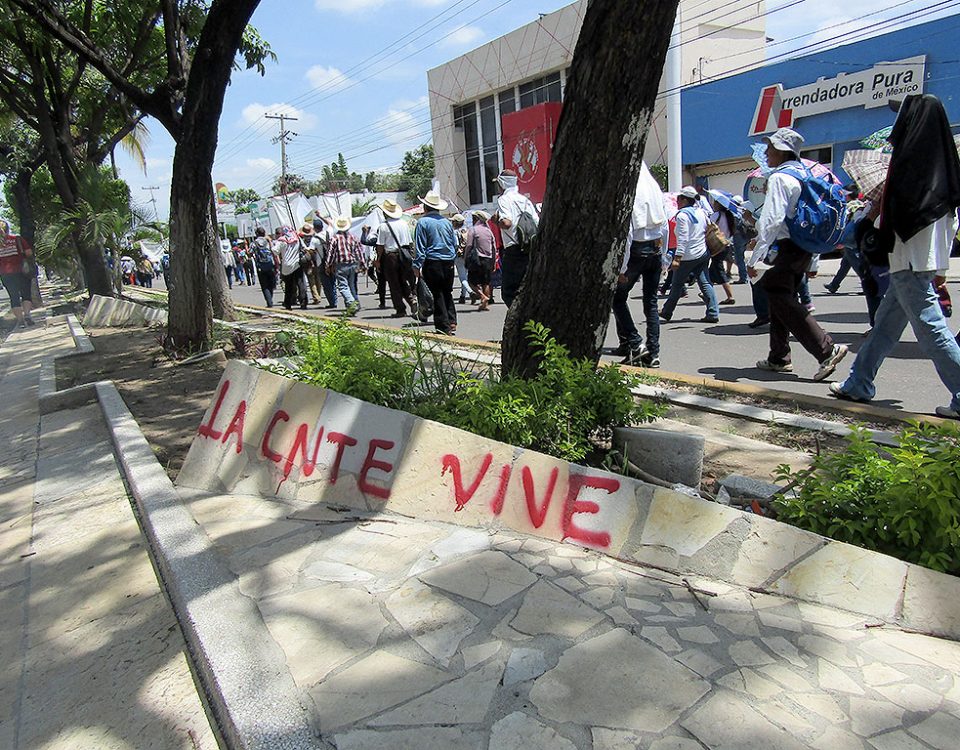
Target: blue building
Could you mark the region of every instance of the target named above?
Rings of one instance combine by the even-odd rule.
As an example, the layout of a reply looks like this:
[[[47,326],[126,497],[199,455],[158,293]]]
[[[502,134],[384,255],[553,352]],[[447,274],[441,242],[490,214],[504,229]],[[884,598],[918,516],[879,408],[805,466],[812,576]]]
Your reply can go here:
[[[841,179],[847,179],[840,166],[846,151],[862,147],[858,141],[894,122],[895,114],[888,108],[888,99],[901,99],[909,93],[929,93],[941,98],[955,131],[960,130],[960,47],[957,43],[960,21],[959,14],[766,66],[684,90],[681,95],[683,159],[686,171],[695,182],[739,194],[746,192],[746,178],[756,166],[751,157],[751,146],[782,125],[793,127],[806,138],[803,156],[830,165]]]

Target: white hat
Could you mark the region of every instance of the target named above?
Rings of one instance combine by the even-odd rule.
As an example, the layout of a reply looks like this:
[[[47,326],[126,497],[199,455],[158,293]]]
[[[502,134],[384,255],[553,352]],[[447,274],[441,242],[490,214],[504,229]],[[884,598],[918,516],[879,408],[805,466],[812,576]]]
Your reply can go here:
[[[804,142],[804,138],[797,132],[789,128],[781,128],[773,134],[763,139],[777,150],[792,153],[799,155],[800,147]]]
[[[447,208],[448,203],[442,199],[436,191],[430,189],[425,196],[418,197],[421,203],[430,208],[441,211]]]
[[[335,219],[335,228],[339,231],[344,231],[349,230],[352,224],[352,219],[348,216],[340,216]]]
[[[458,223],[465,223],[465,219],[464,215],[460,213],[455,213],[451,218],[451,222]]]
[[[692,200],[696,200],[700,197],[698,192],[695,187],[689,186],[685,186],[679,191],[678,195],[688,198]]]
[[[402,208],[394,201],[390,199],[385,199],[380,207],[383,212],[387,217],[395,219],[400,218],[403,212]]]
[[[749,213],[755,215],[757,210],[754,204],[751,200],[745,200],[739,205],[741,212],[745,213]]]

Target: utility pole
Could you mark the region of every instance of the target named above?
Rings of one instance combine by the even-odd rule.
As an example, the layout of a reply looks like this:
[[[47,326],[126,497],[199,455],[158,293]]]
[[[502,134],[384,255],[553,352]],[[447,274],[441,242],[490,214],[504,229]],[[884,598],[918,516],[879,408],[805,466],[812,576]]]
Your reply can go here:
[[[285,195],[287,191],[286,186],[287,170],[288,166],[286,152],[286,144],[298,134],[288,130],[287,131],[285,125],[286,121],[297,121],[298,118],[280,113],[276,115],[265,114],[265,119],[279,120],[279,135],[272,140],[273,143],[279,143],[281,148],[281,179],[280,181],[281,193]]]
[[[159,223],[159,218],[157,208],[157,202],[154,193],[155,190],[160,190],[159,186],[145,186],[140,189],[149,191],[151,196],[149,201],[152,205],[155,219],[155,222]]]

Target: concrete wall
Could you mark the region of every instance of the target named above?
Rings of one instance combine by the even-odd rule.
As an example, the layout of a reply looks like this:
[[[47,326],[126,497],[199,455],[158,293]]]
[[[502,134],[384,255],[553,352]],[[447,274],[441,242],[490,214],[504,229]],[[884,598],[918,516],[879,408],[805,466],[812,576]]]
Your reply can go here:
[[[83,318],[85,325],[92,327],[132,327],[141,326],[153,323],[160,324],[165,324],[167,320],[167,314],[166,310],[136,303],[128,300],[93,295]]]
[[[296,504],[334,503],[369,511],[383,511],[477,527],[504,527],[552,540],[583,546],[623,559],[687,574],[704,576],[860,613],[934,633],[960,638],[960,580],[734,509],[497,442],[232,362],[227,366],[211,407],[206,412],[176,483],[212,492],[275,496]]]

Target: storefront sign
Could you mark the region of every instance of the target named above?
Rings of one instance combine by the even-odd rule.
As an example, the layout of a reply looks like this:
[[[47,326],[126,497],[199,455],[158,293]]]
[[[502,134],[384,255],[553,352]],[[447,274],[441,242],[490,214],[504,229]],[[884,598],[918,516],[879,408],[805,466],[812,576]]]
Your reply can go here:
[[[873,108],[885,106],[889,99],[901,99],[907,95],[922,93],[923,87],[926,55],[921,55],[892,62],[879,62],[871,68],[854,73],[841,73],[836,77],[789,89],[778,84],[761,89],[749,134],[753,136],[770,133],[781,127],[792,127],[796,119],[837,110],[856,107]]]

